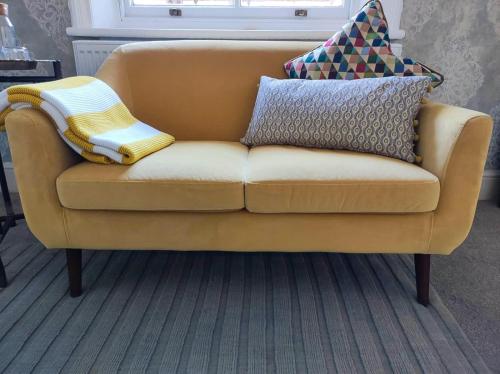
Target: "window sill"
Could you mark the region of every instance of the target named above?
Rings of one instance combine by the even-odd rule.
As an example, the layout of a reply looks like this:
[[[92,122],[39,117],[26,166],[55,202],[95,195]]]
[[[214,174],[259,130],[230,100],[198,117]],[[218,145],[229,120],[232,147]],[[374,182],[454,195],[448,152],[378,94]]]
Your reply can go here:
[[[67,30],[67,35],[75,37],[101,37],[124,38],[151,39],[231,39],[266,40],[325,40],[332,36],[334,32],[326,30],[248,30],[226,29],[158,29],[136,28],[92,28],[70,27]],[[398,30],[397,32],[391,33],[391,39],[401,39],[405,36],[403,31]],[[334,27],[333,30],[341,28],[339,27]]]

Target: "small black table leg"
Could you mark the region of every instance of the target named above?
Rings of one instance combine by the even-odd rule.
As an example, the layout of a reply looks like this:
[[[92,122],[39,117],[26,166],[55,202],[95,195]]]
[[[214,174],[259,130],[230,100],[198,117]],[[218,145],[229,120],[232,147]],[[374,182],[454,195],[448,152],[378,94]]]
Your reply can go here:
[[[14,210],[13,212],[12,203],[9,192],[2,158],[0,153],[0,187],[2,191],[2,195],[6,212],[6,216],[1,218],[3,219],[0,222],[1,235],[0,242],[4,238],[7,232],[11,226],[15,225]],[[3,263],[0,257],[0,288],[5,288],[7,285],[7,280],[5,271]]]
[[[0,257],[0,288],[4,288],[7,287],[7,279],[3,263]]]
[[[14,213],[11,199],[7,183],[7,181],[3,164],[3,160],[0,153],[0,187],[2,191],[2,195],[4,203],[7,218],[8,217],[13,217]],[[15,220],[10,221],[15,225]],[[8,220],[5,220],[6,224],[8,223]]]
[[[54,60],[53,63],[54,79],[57,80],[62,79],[62,73],[61,62],[58,60]]]

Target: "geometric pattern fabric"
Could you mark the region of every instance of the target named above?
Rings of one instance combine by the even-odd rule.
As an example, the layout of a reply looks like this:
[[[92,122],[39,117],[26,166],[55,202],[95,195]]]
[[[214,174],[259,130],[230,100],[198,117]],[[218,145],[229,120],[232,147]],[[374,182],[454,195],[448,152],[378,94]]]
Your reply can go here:
[[[431,78],[433,87],[441,84],[443,80],[442,76],[436,74],[428,68],[410,58],[400,58],[394,55],[391,49],[387,22],[381,4],[379,0],[371,0],[338,32],[329,39],[322,45],[303,55],[286,62],[283,67],[290,78],[309,79],[338,79],[349,80],[365,78],[376,78],[392,76],[427,76]]]
[[[413,149],[415,137],[413,121],[420,107],[420,103],[431,82],[431,78],[422,76],[402,77],[385,77],[376,79],[346,80],[275,79],[264,76],[261,78],[253,115],[246,134],[240,141],[248,146],[271,145],[291,145],[301,147],[346,150],[376,154],[399,159],[412,163],[417,160]]]

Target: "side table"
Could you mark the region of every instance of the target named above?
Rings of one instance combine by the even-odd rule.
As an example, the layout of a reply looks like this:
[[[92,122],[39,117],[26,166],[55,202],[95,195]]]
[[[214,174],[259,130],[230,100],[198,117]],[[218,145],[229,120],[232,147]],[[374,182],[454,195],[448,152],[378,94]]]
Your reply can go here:
[[[51,81],[61,79],[62,77],[61,63],[57,60],[31,60],[27,61],[19,60],[0,60],[0,72],[23,70],[21,71],[32,71],[36,69],[39,64],[52,64],[53,74],[45,76],[30,75],[10,76],[0,75],[0,83],[38,83]],[[0,153],[0,186],[5,209],[5,215],[0,217],[0,243],[2,242],[10,228],[16,225],[16,221],[24,218],[24,214],[16,214],[13,209],[11,197],[9,191],[6,177],[2,158]],[[0,288],[5,288],[7,285],[7,279],[3,263],[0,256]]]

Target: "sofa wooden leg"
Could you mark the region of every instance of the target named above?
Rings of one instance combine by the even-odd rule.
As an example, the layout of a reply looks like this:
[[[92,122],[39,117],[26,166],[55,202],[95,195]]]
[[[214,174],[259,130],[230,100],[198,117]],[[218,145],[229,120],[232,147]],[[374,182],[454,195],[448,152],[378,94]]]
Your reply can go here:
[[[7,279],[4,266],[2,261],[0,257],[0,288],[4,288],[7,287]]]
[[[70,297],[77,297],[81,295],[82,291],[82,273],[81,269],[82,265],[82,249],[66,249],[67,268],[68,272],[69,279]]]
[[[417,301],[424,306],[428,306],[429,302],[430,271],[430,254],[415,254],[414,257],[416,279],[417,297]]]

